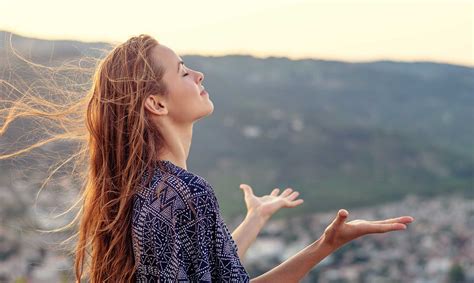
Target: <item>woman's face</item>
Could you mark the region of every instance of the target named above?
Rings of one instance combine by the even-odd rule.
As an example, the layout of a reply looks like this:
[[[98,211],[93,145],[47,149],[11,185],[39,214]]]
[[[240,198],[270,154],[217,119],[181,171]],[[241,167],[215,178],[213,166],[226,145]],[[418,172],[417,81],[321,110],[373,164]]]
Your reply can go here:
[[[153,57],[165,70],[163,79],[168,89],[168,95],[164,96],[157,96],[153,95],[148,98],[146,103],[155,109],[155,114],[167,115],[174,123],[180,123],[189,124],[209,115],[213,112],[214,106],[207,93],[202,94],[202,81],[204,77],[203,73],[188,68],[185,63],[181,63],[182,59],[171,49],[159,43],[153,50]]]

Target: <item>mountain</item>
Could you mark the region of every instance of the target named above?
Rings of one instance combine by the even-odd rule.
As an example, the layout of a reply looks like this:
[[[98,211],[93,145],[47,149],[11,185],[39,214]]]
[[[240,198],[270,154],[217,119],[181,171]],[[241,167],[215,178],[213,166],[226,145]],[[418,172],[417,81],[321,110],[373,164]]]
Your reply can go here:
[[[243,213],[245,206],[239,184],[246,183],[252,186],[257,195],[269,193],[276,187],[283,189],[289,186],[299,191],[305,202],[298,208],[279,212],[278,217],[343,207],[348,208],[396,200],[409,193],[427,196],[457,193],[473,194],[474,185],[474,68],[429,62],[406,62],[383,61],[359,63],[310,59],[292,60],[287,58],[271,57],[262,59],[243,55],[213,56],[181,55],[186,65],[205,74],[204,84],[215,107],[213,115],[196,123],[187,169],[208,179],[213,186],[219,199],[223,213],[228,217]],[[76,59],[86,56],[99,56],[112,47],[106,43],[84,43],[73,41],[50,41],[13,36],[12,43],[43,63]],[[9,40],[0,42],[1,69],[5,71],[7,61],[15,66],[22,66],[7,50]],[[26,131],[13,128],[7,138],[10,143],[17,140],[19,134]],[[19,78],[33,79],[35,74],[18,67]],[[0,78],[11,79],[10,72],[1,72]],[[5,97],[5,89],[1,88],[0,97]],[[0,33],[0,38],[9,38],[6,33]]]

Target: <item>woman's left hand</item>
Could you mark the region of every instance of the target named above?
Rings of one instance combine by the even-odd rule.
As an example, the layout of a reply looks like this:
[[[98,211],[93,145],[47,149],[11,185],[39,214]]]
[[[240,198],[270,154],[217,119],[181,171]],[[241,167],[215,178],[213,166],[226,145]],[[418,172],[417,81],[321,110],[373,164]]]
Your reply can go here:
[[[413,222],[414,218],[410,216],[404,216],[376,221],[357,219],[346,223],[349,213],[346,209],[340,209],[335,218],[325,230],[323,236],[323,242],[333,249],[337,249],[349,242],[362,236],[370,234],[392,232],[390,231],[406,230],[408,224]]]
[[[295,200],[299,194],[299,192],[295,191],[291,188],[287,188],[279,195],[280,188],[275,188],[269,195],[265,195],[260,197],[255,196],[252,189],[249,185],[245,184],[241,184],[240,187],[244,192],[247,209],[247,214],[254,213],[261,217],[265,220],[267,220],[276,212],[281,208],[285,207],[290,208],[295,207],[303,203],[303,199]]]

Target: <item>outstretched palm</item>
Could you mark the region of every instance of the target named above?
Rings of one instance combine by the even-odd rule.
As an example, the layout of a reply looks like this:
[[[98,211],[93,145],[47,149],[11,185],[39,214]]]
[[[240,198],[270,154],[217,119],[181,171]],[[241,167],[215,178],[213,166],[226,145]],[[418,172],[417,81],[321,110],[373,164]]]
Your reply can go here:
[[[404,230],[407,228],[406,224],[413,222],[414,218],[410,216],[404,216],[382,220],[375,221],[359,220],[354,220],[346,223],[345,221],[349,214],[348,210],[340,209],[336,217],[330,225],[325,229],[324,236],[324,241],[331,246],[335,248],[338,248],[348,242],[364,235],[375,233],[382,233],[400,230]]]
[[[295,191],[291,188],[287,188],[279,195],[279,188],[275,188],[269,195],[265,195],[260,197],[255,196],[252,189],[249,185],[245,184],[241,184],[240,187],[244,192],[245,196],[245,200],[248,212],[258,212],[260,216],[266,219],[270,218],[276,211],[283,207],[294,207],[299,205],[303,203],[303,199],[295,200],[299,194],[299,192]]]

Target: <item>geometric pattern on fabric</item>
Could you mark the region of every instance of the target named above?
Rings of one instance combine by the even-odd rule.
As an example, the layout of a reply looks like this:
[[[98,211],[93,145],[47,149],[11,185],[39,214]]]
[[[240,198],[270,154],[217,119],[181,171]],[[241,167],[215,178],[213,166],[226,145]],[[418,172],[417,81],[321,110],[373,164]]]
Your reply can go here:
[[[158,160],[166,168],[165,173],[156,165],[150,183],[140,188],[133,198],[132,233],[134,257],[137,264],[136,282],[250,282],[249,275],[239,259],[237,246],[232,236],[220,213],[220,207],[213,188],[204,178],[166,160]]]

